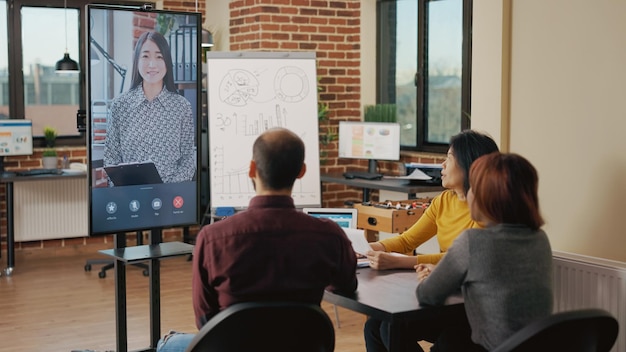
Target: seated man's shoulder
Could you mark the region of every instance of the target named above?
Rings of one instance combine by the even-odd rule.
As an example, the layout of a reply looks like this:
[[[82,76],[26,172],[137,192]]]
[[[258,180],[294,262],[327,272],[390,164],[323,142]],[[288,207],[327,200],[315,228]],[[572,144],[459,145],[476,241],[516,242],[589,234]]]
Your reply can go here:
[[[236,216],[230,216],[232,217],[227,217],[203,226],[199,231],[198,236],[209,236],[226,231],[227,230],[232,231],[236,225],[237,221]]]

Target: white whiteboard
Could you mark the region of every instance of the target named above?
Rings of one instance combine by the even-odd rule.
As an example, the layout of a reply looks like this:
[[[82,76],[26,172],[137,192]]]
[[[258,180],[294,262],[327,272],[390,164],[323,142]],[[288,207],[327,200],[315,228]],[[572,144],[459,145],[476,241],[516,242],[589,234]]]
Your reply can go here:
[[[241,53],[207,52],[207,94],[208,110],[210,202],[211,208],[224,207],[247,207],[255,192],[248,174],[254,140],[264,131],[273,127],[286,127],[301,137],[305,145],[305,161],[307,168],[305,176],[295,182],[293,190],[294,203],[299,207],[319,206],[321,202],[318,119],[317,114],[317,89],[315,53],[283,53],[251,52]]]

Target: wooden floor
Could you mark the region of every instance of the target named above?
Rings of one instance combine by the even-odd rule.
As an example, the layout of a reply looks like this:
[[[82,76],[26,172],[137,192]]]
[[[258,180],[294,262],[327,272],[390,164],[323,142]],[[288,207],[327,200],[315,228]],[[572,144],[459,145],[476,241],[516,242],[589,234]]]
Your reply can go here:
[[[91,272],[84,272],[85,259],[103,257],[97,254],[97,248],[92,251],[41,249],[17,253],[15,269],[11,277],[0,276],[0,352],[31,352],[35,351],[68,352],[74,350],[87,349],[99,351],[115,351],[115,324],[113,271],[104,280],[98,277],[99,266],[95,266]],[[161,317],[163,334],[170,329],[186,332],[195,332],[190,290],[191,264],[186,257],[178,257],[161,261]],[[140,268],[129,268],[127,272],[127,295],[129,350],[141,349],[149,346],[149,311],[148,278],[143,276]],[[338,307],[341,326],[336,329],[336,351],[348,352],[365,351],[363,333],[364,316]],[[333,307],[323,301],[322,306],[334,321]],[[6,251],[0,260],[0,269],[6,267]]]

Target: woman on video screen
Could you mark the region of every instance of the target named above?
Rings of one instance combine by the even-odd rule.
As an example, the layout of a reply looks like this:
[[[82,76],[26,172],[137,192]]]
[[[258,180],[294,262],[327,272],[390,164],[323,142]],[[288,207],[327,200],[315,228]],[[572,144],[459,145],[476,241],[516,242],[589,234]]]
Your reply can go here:
[[[196,170],[195,127],[190,101],[178,94],[174,82],[172,57],[168,43],[162,34],[155,32],[145,32],[139,37],[134,50],[132,76],[130,89],[116,98],[111,106],[104,153],[104,166],[141,162],[154,162],[163,183],[182,182],[192,180]]]

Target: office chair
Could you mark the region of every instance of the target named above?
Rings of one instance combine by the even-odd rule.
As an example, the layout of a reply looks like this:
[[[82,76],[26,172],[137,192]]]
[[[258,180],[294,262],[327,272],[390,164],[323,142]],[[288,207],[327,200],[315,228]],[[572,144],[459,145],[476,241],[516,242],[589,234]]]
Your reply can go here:
[[[208,321],[193,339],[185,352],[207,352],[211,351],[224,352],[259,351],[286,352],[327,352],[334,351],[335,341],[335,335],[332,323],[327,315],[318,305],[294,302],[247,302],[236,304],[226,308]]]
[[[545,318],[533,322],[521,329],[491,352],[522,352],[531,351],[536,352],[551,351],[586,352],[608,352],[612,347],[617,339],[619,323],[609,312],[599,309],[583,309],[557,313]]]

